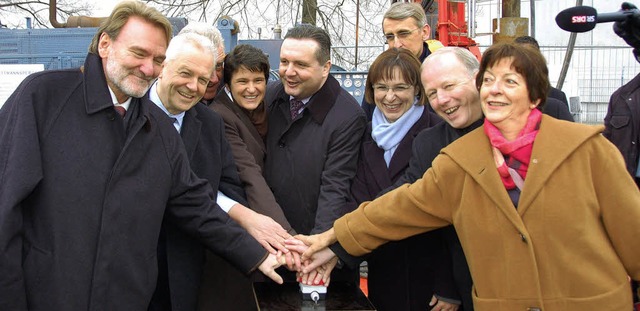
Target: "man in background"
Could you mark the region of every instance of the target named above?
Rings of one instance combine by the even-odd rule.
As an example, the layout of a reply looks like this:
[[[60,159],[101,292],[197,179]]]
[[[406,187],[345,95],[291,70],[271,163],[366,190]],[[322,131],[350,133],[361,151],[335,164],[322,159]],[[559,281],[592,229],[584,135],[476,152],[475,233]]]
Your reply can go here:
[[[606,116],[604,120],[605,128],[603,135],[619,148],[622,154],[628,171],[634,179],[640,189],[640,73],[637,76],[614,92],[611,96]],[[614,32],[633,48],[633,54],[637,61],[640,62],[640,20],[636,17],[630,17],[625,20],[616,22],[613,27]],[[633,299],[637,311],[640,311],[640,287],[638,281],[632,281]],[[637,10],[636,6],[625,1],[621,6],[621,11],[626,11]]]
[[[564,103],[568,108],[569,104],[566,95],[563,91],[552,86],[550,86],[549,95],[548,93],[548,98],[553,98],[558,100]],[[530,36],[521,36],[514,39],[514,42],[520,44],[525,44],[530,46],[540,51],[540,47],[537,40]]]
[[[431,28],[427,22],[427,18],[424,10],[419,3],[407,2],[397,2],[392,4],[383,16],[382,29],[385,40],[389,48],[402,48],[407,49],[413,53],[419,60],[422,63],[429,54],[443,46],[438,40],[430,40]],[[362,107],[369,121],[371,120],[375,104],[366,102],[363,98]]]

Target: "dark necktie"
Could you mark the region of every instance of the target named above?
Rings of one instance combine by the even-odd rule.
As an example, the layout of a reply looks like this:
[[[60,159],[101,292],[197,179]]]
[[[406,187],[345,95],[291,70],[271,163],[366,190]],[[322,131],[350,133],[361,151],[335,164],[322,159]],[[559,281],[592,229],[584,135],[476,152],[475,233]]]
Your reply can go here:
[[[291,99],[290,102],[290,106],[291,120],[294,120],[297,116],[299,114],[300,110],[304,105],[304,103],[300,100],[295,99]]]
[[[124,117],[126,113],[126,109],[124,107],[120,106],[114,106],[114,108],[123,119],[124,119]]]
[[[178,132],[179,134],[180,132],[180,126],[178,122],[177,118],[173,117],[169,117],[170,121],[171,120],[174,127]]]

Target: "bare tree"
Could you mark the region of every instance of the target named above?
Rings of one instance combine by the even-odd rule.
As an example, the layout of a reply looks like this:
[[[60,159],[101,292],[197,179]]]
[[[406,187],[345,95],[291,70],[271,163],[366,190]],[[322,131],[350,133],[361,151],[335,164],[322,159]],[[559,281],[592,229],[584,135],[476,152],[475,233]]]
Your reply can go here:
[[[390,4],[390,0],[359,0],[360,10],[359,26],[355,24],[356,18],[356,0],[279,0],[273,1],[253,0],[145,0],[169,17],[186,17],[191,20],[215,23],[221,16],[229,16],[238,22],[240,32],[238,36],[242,39],[255,39],[260,36],[264,37],[265,30],[271,30],[277,25],[285,30],[300,22],[314,24],[328,31],[334,44],[333,63],[347,69],[366,69],[368,65],[382,50],[384,42],[381,35],[381,22],[383,14]],[[359,43],[358,60],[355,59],[355,50],[356,40],[365,44]],[[354,68],[357,63],[359,68]]]
[[[317,0],[303,0],[302,7],[302,23],[310,24],[312,25],[316,25],[316,18],[318,6],[317,4]]]
[[[30,17],[33,21],[33,28],[51,28],[48,17],[49,15],[49,2],[44,0],[2,0],[0,3],[0,22],[6,26],[12,28],[16,28],[23,27],[23,17]],[[57,17],[61,20],[65,20],[72,15],[89,15],[93,11],[94,7],[91,3],[83,1],[62,0],[58,2]]]

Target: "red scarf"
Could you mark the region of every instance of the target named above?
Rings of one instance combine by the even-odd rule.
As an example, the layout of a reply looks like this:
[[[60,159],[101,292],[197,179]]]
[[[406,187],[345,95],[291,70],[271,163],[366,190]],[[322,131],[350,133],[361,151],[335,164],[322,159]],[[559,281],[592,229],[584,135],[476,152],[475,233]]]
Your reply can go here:
[[[508,190],[514,189],[516,185],[509,172],[509,167],[514,170],[525,180],[531,157],[533,143],[539,130],[542,114],[539,109],[533,109],[529,115],[523,130],[518,135],[516,139],[512,141],[507,141],[499,130],[492,123],[485,119],[484,124],[484,130],[489,139],[492,146],[497,169],[505,188]]]

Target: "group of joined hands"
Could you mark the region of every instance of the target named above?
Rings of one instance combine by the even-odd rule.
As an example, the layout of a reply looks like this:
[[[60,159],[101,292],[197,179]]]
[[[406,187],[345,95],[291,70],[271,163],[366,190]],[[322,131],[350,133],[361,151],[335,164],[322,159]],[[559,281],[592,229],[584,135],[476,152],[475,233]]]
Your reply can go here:
[[[268,257],[260,264],[259,269],[261,272],[279,284],[283,284],[283,278],[274,270],[281,266],[285,266],[291,271],[295,271],[297,276],[297,281],[306,285],[320,285],[329,286],[331,273],[338,263],[338,258],[335,254],[328,246],[335,242],[328,233],[334,231],[331,229],[324,233],[310,236],[302,235],[298,235],[292,236],[283,230],[278,230],[272,231],[268,235],[265,231],[258,235],[257,232],[250,232],[262,245],[269,253]]]
[[[278,284],[283,284],[283,278],[274,270],[281,266],[285,266],[291,271],[296,271],[298,282],[307,285],[320,285],[329,286],[331,273],[338,263],[338,256],[328,247],[338,241],[333,227],[322,233],[311,235],[297,235],[293,236],[286,232],[277,222],[266,216],[255,213],[251,213],[254,217],[248,217],[242,218],[249,232],[269,253],[268,257],[260,264],[259,270]],[[430,310],[453,311],[459,310],[459,304],[447,302],[438,298],[434,293],[429,302]],[[251,221],[257,219],[261,221]],[[248,225],[249,221],[253,225]]]

